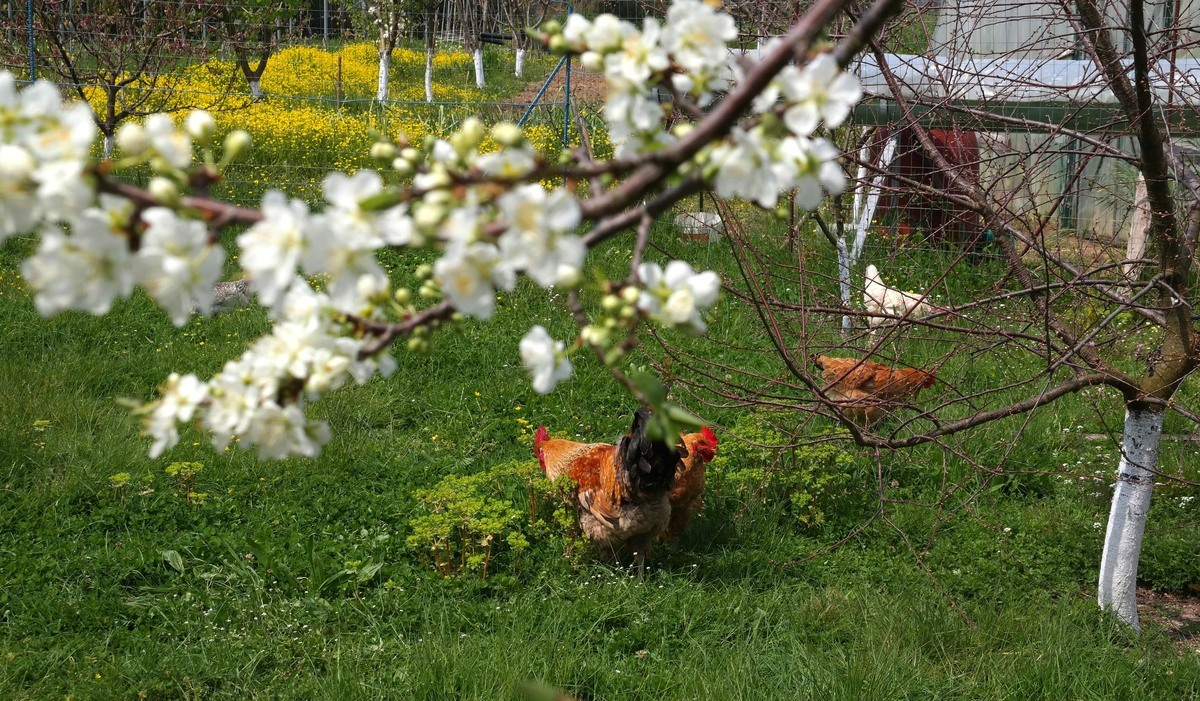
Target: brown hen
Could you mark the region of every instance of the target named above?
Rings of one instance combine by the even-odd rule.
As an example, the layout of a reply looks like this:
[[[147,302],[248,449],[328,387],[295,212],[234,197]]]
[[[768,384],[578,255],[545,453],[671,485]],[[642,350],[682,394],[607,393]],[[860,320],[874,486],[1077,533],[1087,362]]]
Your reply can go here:
[[[921,390],[933,386],[937,380],[932,372],[905,368],[894,368],[870,360],[854,358],[832,358],[825,356],[816,356],[813,361],[822,371],[827,395],[852,422],[867,428],[882,419],[887,410],[915,398]]]

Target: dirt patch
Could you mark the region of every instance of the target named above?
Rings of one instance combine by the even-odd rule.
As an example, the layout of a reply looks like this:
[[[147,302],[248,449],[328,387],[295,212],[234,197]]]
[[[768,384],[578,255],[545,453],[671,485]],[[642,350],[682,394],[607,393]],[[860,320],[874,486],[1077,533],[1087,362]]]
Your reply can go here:
[[[571,94],[578,105],[598,106],[603,104],[608,94],[607,82],[602,74],[590,73],[575,69],[571,70]],[[565,70],[560,70],[554,77],[542,97],[542,102],[553,103],[562,101],[565,79]],[[544,80],[528,84],[512,98],[512,102],[526,104],[532,102],[542,87]]]
[[[1139,588],[1137,593],[1139,618],[1161,626],[1180,652],[1200,653],[1200,598],[1157,592],[1144,588]]]

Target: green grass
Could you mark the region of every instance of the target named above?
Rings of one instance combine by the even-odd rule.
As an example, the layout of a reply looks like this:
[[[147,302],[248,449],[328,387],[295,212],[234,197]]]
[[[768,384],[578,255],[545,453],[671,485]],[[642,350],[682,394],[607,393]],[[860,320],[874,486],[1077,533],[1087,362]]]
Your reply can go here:
[[[704,510],[678,546],[657,548],[645,583],[593,562],[559,532],[545,531],[520,558],[501,553],[490,576],[442,577],[405,541],[422,509],[414,493],[450,474],[476,474],[510,462],[529,462],[531,430],[539,424],[589,440],[609,440],[626,428],[633,404],[605,371],[581,354],[575,377],[544,398],[533,393],[517,356],[517,341],[534,322],[567,339],[573,327],[563,301],[525,283],[500,300],[496,319],[438,334],[430,357],[395,352],[400,367],[391,378],[340,390],[312,410],[330,421],[335,438],[318,460],[259,463],[249,451],[213,452],[204,436],[185,433],[180,445],[157,461],[119,397],[146,399],[172,370],[209,375],[269,327],[256,306],[176,328],[140,293],[101,320],[73,313],[42,320],[15,274],[34,241],[17,237],[0,250],[0,538],[0,697],[16,699],[404,699],[519,698],[519,685],[534,679],[586,699],[1075,699],[1200,697],[1200,655],[1179,651],[1154,623],[1133,637],[1094,607],[1094,585],[1116,454],[1111,444],[1082,438],[1119,424],[1120,402],[1071,396],[1024,419],[1012,419],[951,440],[955,452],[930,445],[879,457],[839,441],[841,479],[822,492],[813,481],[779,482],[759,493],[743,477],[763,466],[746,457],[713,468]],[[1200,584],[1200,524],[1186,488],[1164,486],[1155,496],[1141,573],[1150,586],[1186,592]],[[717,305],[707,339],[669,338],[676,348],[772,378],[781,372],[752,313],[729,296]],[[939,378],[959,392],[980,392],[1033,365],[1027,356],[978,358],[933,335],[908,338],[896,350],[906,365],[945,359]],[[833,269],[828,245],[811,236],[805,240],[807,274],[779,284],[780,297],[833,288],[820,277]],[[671,254],[737,277],[727,246],[687,247],[663,227],[654,234]],[[945,251],[905,251],[890,273],[913,285],[944,261]],[[789,407],[761,418],[810,438],[836,426]],[[961,266],[944,294],[966,296],[988,288],[996,270]],[[628,268],[630,239],[603,245],[592,258],[611,277]],[[763,217],[754,230],[764,256],[788,261],[779,224]],[[721,429],[754,428],[748,410],[712,408],[688,402]],[[889,484],[884,516],[840,548],[810,559],[868,520],[877,506],[877,473]],[[165,468],[178,460],[204,463],[189,490],[207,495],[193,504]],[[1195,480],[1199,469],[1185,445],[1170,445],[1162,467]],[[811,320],[804,343],[830,349],[836,320]],[[388,254],[385,262],[404,285],[419,255]],[[526,509],[525,490],[507,483],[493,497]],[[811,527],[801,520],[805,496],[817,499],[825,518]],[[382,565],[356,587],[341,570]],[[803,466],[817,454],[802,446],[784,462]],[[891,259],[895,252],[874,241],[867,260]],[[962,459],[962,454],[1002,474],[993,477]],[[723,432],[723,449],[735,456],[734,438]]]

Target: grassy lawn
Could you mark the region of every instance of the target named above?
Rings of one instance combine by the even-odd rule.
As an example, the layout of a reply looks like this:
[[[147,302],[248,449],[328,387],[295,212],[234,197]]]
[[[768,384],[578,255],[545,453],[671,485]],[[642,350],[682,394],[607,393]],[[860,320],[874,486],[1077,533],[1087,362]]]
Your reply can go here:
[[[1011,699],[1200,698],[1200,653],[1178,647],[1153,620],[1135,637],[1095,609],[1094,589],[1116,451],[1110,443],[1085,439],[1119,424],[1120,403],[1071,396],[1024,419],[1003,421],[955,441],[956,449],[1014,474],[992,480],[950,452],[930,446],[877,457],[844,441],[805,447],[789,457],[793,471],[766,476],[772,455],[726,432],[770,442],[772,426],[744,409],[692,406],[721,429],[721,455],[713,465],[705,509],[678,546],[657,548],[645,583],[598,564],[530,502],[531,437],[537,425],[586,440],[611,440],[627,427],[633,405],[604,369],[579,355],[575,377],[546,397],[532,393],[516,344],[533,322],[566,339],[573,328],[564,300],[524,282],[501,298],[493,323],[469,323],[436,336],[428,357],[396,350],[399,369],[391,378],[341,390],[313,409],[330,422],[335,438],[318,460],[263,463],[236,447],[217,453],[202,435],[188,435],[162,459],[151,460],[138,423],[117,399],[147,399],[172,370],[208,376],[269,327],[265,312],[252,306],[177,328],[140,292],[102,320],[73,313],[42,320],[16,273],[35,242],[16,237],[0,249],[0,506],[0,699],[160,699],[517,699],[522,682],[539,681],[585,699]],[[421,492],[449,476],[481,475],[481,501],[517,513],[499,531],[522,535],[528,545],[497,544],[487,578],[472,564],[446,577],[436,571],[420,526],[437,501]],[[1190,489],[1167,487],[1156,493],[1141,572],[1150,587],[1183,592],[1200,585],[1200,524]],[[776,372],[752,311],[728,296],[716,308],[708,339],[669,339],[694,354],[771,375]],[[961,356],[938,375],[965,393],[984,389],[1028,359],[994,366]],[[665,252],[737,278],[728,247],[683,245],[661,224]],[[630,240],[616,240],[591,256],[611,276],[628,267]],[[870,518],[877,508],[878,473],[895,481],[884,515],[843,546],[823,552]],[[1195,480],[1200,469],[1186,445],[1171,444],[1162,466]],[[785,257],[780,223],[763,216],[756,235],[765,255]],[[384,262],[402,283],[429,254],[387,253]],[[833,269],[831,246],[814,236],[804,244],[815,274]],[[904,354],[910,364],[946,353],[938,339],[916,339]],[[268,150],[262,161],[267,178],[287,179],[288,154]],[[910,275],[937,264],[939,251],[912,253]],[[970,499],[944,495],[946,477],[973,486]],[[966,294],[989,274],[986,266],[959,282]],[[805,429],[816,436],[836,426],[818,417]],[[1018,445],[1002,445],[1020,427]]]

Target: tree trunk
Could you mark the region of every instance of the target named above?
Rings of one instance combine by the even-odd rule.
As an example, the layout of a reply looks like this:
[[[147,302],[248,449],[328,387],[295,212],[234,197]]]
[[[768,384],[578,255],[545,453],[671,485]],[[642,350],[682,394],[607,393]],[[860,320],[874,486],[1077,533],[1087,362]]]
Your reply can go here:
[[[425,79],[425,92],[427,103],[432,103],[434,99],[433,90],[433,75],[434,53],[433,47],[427,47],[426,56]]]
[[[516,51],[514,75],[519,78],[523,76],[523,72],[526,53],[526,50],[522,48],[518,48]]]
[[[1138,563],[1158,460],[1164,413],[1149,408],[1129,406],[1126,413],[1121,457],[1103,549],[1097,601],[1102,608],[1111,610],[1118,618],[1135,629],[1139,628],[1136,595]]]
[[[103,158],[107,159],[112,157],[115,143],[115,138],[113,134],[104,133],[103,148]]]
[[[1127,244],[1127,259],[1134,260],[1141,259],[1145,254],[1147,240],[1151,222],[1151,214],[1146,183],[1144,175],[1139,173],[1135,189],[1135,201]],[[1136,282],[1143,266],[1136,263],[1129,263],[1124,266],[1124,275],[1131,283]]]
[[[485,86],[485,79],[483,70],[483,52],[482,47],[477,47],[474,51],[474,63],[477,88],[482,90]]]
[[[257,100],[262,97],[261,84],[261,80],[258,76],[248,78],[248,81],[251,95],[253,100]]]
[[[386,52],[380,52],[378,75],[378,83],[376,99],[381,102],[388,99],[388,91],[390,64],[390,51]]]

